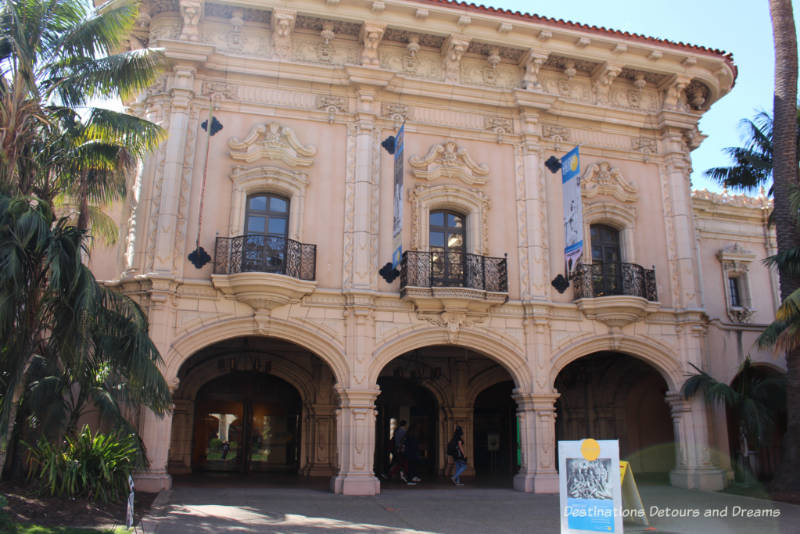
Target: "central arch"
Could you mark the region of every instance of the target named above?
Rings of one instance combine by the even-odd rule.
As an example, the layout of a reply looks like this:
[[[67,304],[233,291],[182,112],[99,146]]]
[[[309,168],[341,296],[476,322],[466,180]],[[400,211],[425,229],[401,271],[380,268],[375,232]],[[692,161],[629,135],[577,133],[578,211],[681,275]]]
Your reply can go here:
[[[376,383],[381,372],[388,363],[402,355],[427,346],[454,346],[472,350],[502,365],[510,374],[518,391],[531,391],[531,378],[527,363],[522,355],[525,351],[508,338],[482,330],[468,329],[459,329],[456,336],[447,328],[429,328],[427,329],[401,333],[378,346],[374,352],[368,375],[369,383]]]

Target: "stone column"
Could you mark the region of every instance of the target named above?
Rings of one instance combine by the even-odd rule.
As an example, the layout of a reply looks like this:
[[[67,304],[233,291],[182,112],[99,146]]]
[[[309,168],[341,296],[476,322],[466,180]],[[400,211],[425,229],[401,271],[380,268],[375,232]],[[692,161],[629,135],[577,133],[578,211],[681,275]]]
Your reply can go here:
[[[538,116],[535,111],[528,110],[521,114],[523,125],[523,141],[518,150],[516,177],[516,193],[518,225],[519,229],[518,244],[519,250],[521,299],[526,300],[542,299],[547,300],[549,296],[550,265],[548,244],[547,208],[547,181],[542,168]]]
[[[149,408],[141,408],[141,417],[140,433],[145,449],[149,465],[148,470],[139,472],[134,475],[136,490],[145,492],[156,493],[164,489],[170,489],[172,480],[167,471],[168,454],[171,434],[172,412],[167,412],[161,417],[157,416]]]
[[[375,438],[375,428],[376,412],[374,403],[379,393],[379,389],[359,389],[336,386],[340,401],[339,407],[336,411],[337,443],[339,473],[330,480],[333,491],[337,494],[370,496],[380,494],[380,483],[373,473]]]
[[[178,399],[174,399],[174,410],[172,416],[173,421],[169,454],[168,469],[171,474],[187,474],[191,472],[192,445],[193,426],[194,404],[193,400]]]
[[[690,147],[686,139],[695,139],[682,128],[664,128],[662,136],[665,158],[665,163],[662,168],[662,197],[664,206],[665,226],[669,257],[670,279],[677,279],[677,287],[672,287],[673,307],[681,309],[693,309],[700,305],[697,274],[700,270],[696,256],[695,237],[690,182],[691,165],[689,151],[699,145],[699,140],[692,141]]]
[[[309,449],[304,457],[308,460],[303,469],[303,473],[308,476],[331,476],[333,472],[333,463],[335,451],[335,441],[336,407],[326,404],[314,404],[310,408],[309,424],[306,431],[308,438],[307,442]]]
[[[559,394],[545,394],[539,395],[524,393],[515,390],[513,397],[517,404],[517,414],[520,426],[520,444],[522,451],[522,464],[518,473],[514,478],[514,488],[520,491],[539,493],[557,493],[559,488],[558,475],[556,469],[555,446],[555,411],[554,404]]]
[[[166,143],[163,175],[154,177],[156,181],[161,180],[160,197],[153,261],[153,271],[162,274],[174,274],[173,255],[182,254],[183,250],[175,251],[175,243],[178,220],[179,199],[182,180],[190,104],[194,96],[194,83],[195,69],[185,65],[176,65],[173,70],[172,105],[167,129],[169,133]]]
[[[725,475],[723,471],[712,464],[710,457],[708,429],[705,410],[705,402],[701,395],[691,400],[686,400],[679,394],[669,391],[665,398],[671,409],[674,429],[676,456],[676,466],[670,473],[671,485],[692,489],[710,490],[714,491],[723,489],[725,485]]]

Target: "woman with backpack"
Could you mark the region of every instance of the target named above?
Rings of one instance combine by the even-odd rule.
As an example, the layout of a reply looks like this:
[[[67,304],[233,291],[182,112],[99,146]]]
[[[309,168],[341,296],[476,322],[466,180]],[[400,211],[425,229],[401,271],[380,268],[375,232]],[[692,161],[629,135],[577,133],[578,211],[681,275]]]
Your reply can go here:
[[[464,453],[463,435],[463,431],[460,426],[456,426],[454,434],[447,447],[447,454],[454,458],[455,470],[454,474],[451,478],[451,481],[457,486],[462,486],[463,484],[460,480],[460,476],[467,467],[467,459]]]

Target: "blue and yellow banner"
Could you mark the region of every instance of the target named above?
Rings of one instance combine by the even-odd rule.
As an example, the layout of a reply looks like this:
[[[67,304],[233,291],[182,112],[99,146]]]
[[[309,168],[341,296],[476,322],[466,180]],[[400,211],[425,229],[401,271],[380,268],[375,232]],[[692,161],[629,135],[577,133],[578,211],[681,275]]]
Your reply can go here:
[[[568,277],[580,261],[583,250],[583,228],[582,203],[580,181],[580,170],[579,147],[577,146],[561,158],[564,227],[565,233],[565,270]]]
[[[394,167],[394,180],[393,239],[392,268],[396,270],[402,259],[402,229],[403,207],[403,181],[404,167],[403,163],[404,149],[404,123],[399,129],[395,138]]]

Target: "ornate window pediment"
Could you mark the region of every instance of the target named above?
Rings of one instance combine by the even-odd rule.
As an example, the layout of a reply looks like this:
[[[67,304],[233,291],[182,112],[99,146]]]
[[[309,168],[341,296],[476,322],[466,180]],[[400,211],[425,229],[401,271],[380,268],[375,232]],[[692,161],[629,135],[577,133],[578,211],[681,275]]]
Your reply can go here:
[[[752,308],[748,276],[749,266],[755,258],[755,254],[741,247],[737,242],[720,250],[717,255],[722,268],[727,315],[734,322],[741,323],[748,322],[754,311]]]
[[[627,182],[617,168],[611,167],[610,163],[603,161],[589,166],[581,178],[582,193],[583,199],[592,199],[600,196],[609,197],[623,204],[635,204],[638,200],[639,195],[635,186]]]
[[[250,163],[264,159],[279,161],[291,167],[308,167],[313,165],[313,157],[316,153],[316,148],[312,145],[305,146],[300,142],[292,129],[275,122],[270,122],[255,126],[244,140],[234,137],[227,142],[230,149],[230,157],[235,160]]]
[[[453,141],[447,141],[432,146],[424,157],[411,157],[409,161],[413,175],[417,178],[432,181],[442,177],[457,178],[469,185],[480,185],[486,183],[486,176],[490,173],[487,164],[477,164],[469,155],[466,150]]]

